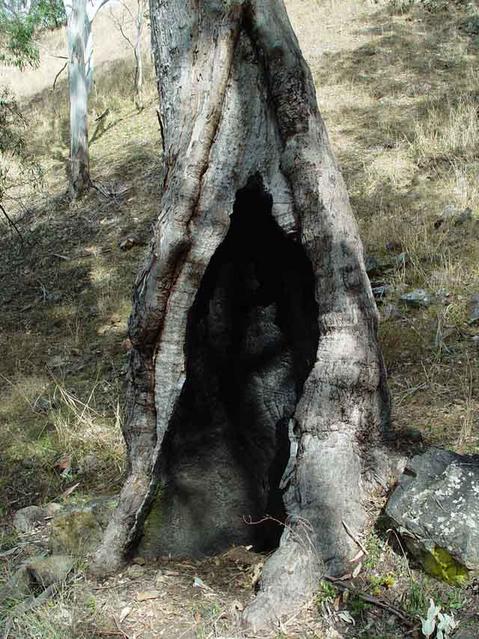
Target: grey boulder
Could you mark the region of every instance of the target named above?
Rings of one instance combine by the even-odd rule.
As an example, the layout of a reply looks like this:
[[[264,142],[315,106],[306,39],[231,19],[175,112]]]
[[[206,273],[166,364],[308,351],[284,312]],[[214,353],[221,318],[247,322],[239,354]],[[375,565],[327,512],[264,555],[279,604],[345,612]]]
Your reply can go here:
[[[386,506],[385,513],[392,525],[402,537],[410,551],[418,558],[429,573],[450,583],[457,584],[463,583],[471,573],[479,572],[479,455],[461,455],[442,449],[430,448],[423,454],[413,457],[408,463]]]
[[[34,529],[38,525],[44,523],[45,519],[48,515],[47,511],[42,507],[31,505],[33,506],[28,506],[17,511],[14,516],[13,524],[17,531],[24,533],[29,532]]]

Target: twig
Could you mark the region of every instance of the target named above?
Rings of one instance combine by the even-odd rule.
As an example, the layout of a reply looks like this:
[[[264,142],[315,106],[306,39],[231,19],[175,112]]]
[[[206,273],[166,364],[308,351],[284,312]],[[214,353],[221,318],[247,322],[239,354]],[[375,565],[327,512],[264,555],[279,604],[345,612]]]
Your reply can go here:
[[[25,243],[23,236],[15,223],[10,217],[7,213],[5,209],[1,203],[0,205],[0,209],[6,218],[9,223],[14,229],[18,235],[23,246]]]
[[[366,556],[368,556],[368,552],[364,546],[357,537],[353,533],[344,520],[342,520],[342,524],[346,532],[351,538],[359,547],[363,552]]]
[[[119,623],[116,618],[117,617],[114,617],[114,621],[117,628],[119,632],[124,638],[125,639],[129,639],[129,635],[126,633],[124,631],[119,624]]]
[[[64,64],[60,70],[56,75],[53,82],[52,89],[52,90],[55,89],[56,84],[57,80],[63,71],[64,71],[68,64],[68,59]]]
[[[324,579],[344,591],[350,592],[364,601],[378,607],[389,611],[401,620],[407,626],[412,627],[416,625],[406,613],[400,609],[390,604],[384,600],[375,597],[357,589],[343,581],[330,577],[325,576]]]

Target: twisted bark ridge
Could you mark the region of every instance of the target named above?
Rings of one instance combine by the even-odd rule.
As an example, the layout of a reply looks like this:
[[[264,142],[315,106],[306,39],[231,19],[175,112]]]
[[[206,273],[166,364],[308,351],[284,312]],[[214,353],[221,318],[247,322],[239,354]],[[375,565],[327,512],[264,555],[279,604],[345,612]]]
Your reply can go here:
[[[141,543],[145,554],[199,555],[219,551],[230,544],[250,542],[261,548],[278,547],[264,567],[259,593],[244,615],[255,628],[301,604],[314,590],[321,575],[349,572],[359,547],[353,538],[365,529],[372,461],[388,422],[388,399],[383,362],[377,341],[377,312],[363,264],[362,248],[344,184],[336,164],[317,105],[313,82],[281,0],[151,0],[152,37],[159,88],[165,159],[164,190],[149,257],[137,280],[129,327],[131,348],[125,434],[130,469],[115,513],[93,563],[98,574],[117,570],[129,549]],[[274,525],[247,525],[270,514],[286,525],[279,531]]]

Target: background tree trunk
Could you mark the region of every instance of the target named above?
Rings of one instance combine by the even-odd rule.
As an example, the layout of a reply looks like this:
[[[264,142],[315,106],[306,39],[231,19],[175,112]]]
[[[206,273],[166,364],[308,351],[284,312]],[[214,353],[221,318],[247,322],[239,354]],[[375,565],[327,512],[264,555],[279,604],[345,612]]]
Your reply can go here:
[[[144,546],[149,553],[198,554],[217,551],[228,544],[260,539],[241,517],[258,518],[273,511],[286,523],[279,545],[264,567],[259,594],[245,613],[245,620],[255,628],[300,605],[311,595],[324,571],[334,575],[350,572],[359,549],[356,540],[367,526],[365,505],[373,485],[370,472],[390,414],[383,362],[377,340],[377,312],[364,267],[362,248],[342,177],[339,173],[317,105],[314,85],[281,0],[203,0],[151,0],[152,36],[160,94],[160,109],[164,135],[164,190],[149,257],[137,280],[129,329],[131,344],[125,434],[130,468],[117,509],[95,558],[95,570],[102,574],[116,569],[142,536],[147,515],[161,503],[160,524],[149,516],[146,527],[159,530],[154,546]],[[260,540],[268,543],[266,529]]]
[[[70,189],[73,197],[80,197],[90,187],[88,136],[88,82],[86,62],[87,44],[91,39],[91,25],[87,13],[86,0],[72,0],[71,5],[65,5],[67,16],[67,35],[69,59],[70,134]]]
[[[65,11],[67,16],[67,37],[69,60],[68,68],[69,74],[70,122],[70,190],[72,197],[80,197],[91,185],[89,166],[88,111],[88,97],[93,86],[93,48],[92,23],[94,18],[100,9],[109,0],[64,0]]]

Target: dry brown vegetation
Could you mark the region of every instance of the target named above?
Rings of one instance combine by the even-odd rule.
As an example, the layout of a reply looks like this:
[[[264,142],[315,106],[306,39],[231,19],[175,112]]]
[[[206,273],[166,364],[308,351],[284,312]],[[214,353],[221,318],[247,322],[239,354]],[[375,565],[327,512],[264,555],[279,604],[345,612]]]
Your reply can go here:
[[[418,428],[426,442],[478,453],[479,441],[479,380],[477,328],[468,322],[470,295],[479,292],[479,64],[479,21],[476,3],[399,0],[288,0],[290,16],[316,81],[320,106],[347,183],[367,253],[390,265],[379,278],[392,287],[380,306],[382,321],[380,330],[394,404],[394,425],[403,432]],[[156,97],[152,67],[147,59],[145,108],[139,112],[132,101],[133,62],[123,58],[100,64],[91,106],[92,175],[99,188],[74,205],[67,199],[68,119],[65,79],[50,89],[56,70],[40,69],[46,80],[32,95],[21,89],[30,150],[43,169],[44,180],[36,189],[24,184],[13,190],[7,205],[24,237],[24,245],[4,220],[0,242],[0,345],[0,515],[3,519],[0,540],[6,550],[18,543],[8,524],[12,511],[22,506],[57,499],[74,483],[78,494],[111,493],[122,483],[123,447],[120,431],[126,328],[132,286],[157,209],[161,186],[158,180],[161,143],[155,111]],[[136,602],[136,590],[153,588],[159,566],[149,569],[138,584],[124,575],[111,584],[111,591],[95,590],[81,575],[52,603],[20,619],[14,636],[55,638],[104,636],[171,637],[215,637],[234,621],[236,600],[243,603],[252,593],[250,581],[225,596],[224,573],[208,563],[187,568],[178,565],[167,569],[182,574],[168,598],[171,616],[161,625],[151,622],[164,612],[158,604]],[[459,608],[464,627],[473,621],[469,591],[454,591],[411,570],[403,556],[392,551],[385,538],[374,534],[369,541],[371,562],[365,566],[362,588],[390,598],[413,616],[424,611],[429,595],[442,600],[448,609]],[[338,625],[343,635],[382,639],[404,636],[404,629],[359,602],[349,606],[358,626]],[[338,593],[325,590],[304,617],[280,629],[277,637],[326,637],[319,611],[333,614]],[[425,288],[438,299],[426,309],[408,309],[398,301],[401,294],[414,288]],[[472,216],[461,224],[437,223],[446,207],[471,210]],[[200,574],[212,591],[191,588],[194,574]],[[136,243],[130,251],[120,251],[119,241],[133,235]],[[118,629],[114,622],[129,605],[132,610]],[[95,471],[85,471],[85,458],[96,461]],[[229,580],[240,579],[244,569],[236,567]],[[0,557],[4,578],[11,562]],[[58,46],[58,34],[53,34],[51,44]],[[98,122],[94,120],[108,109],[108,115]]]

